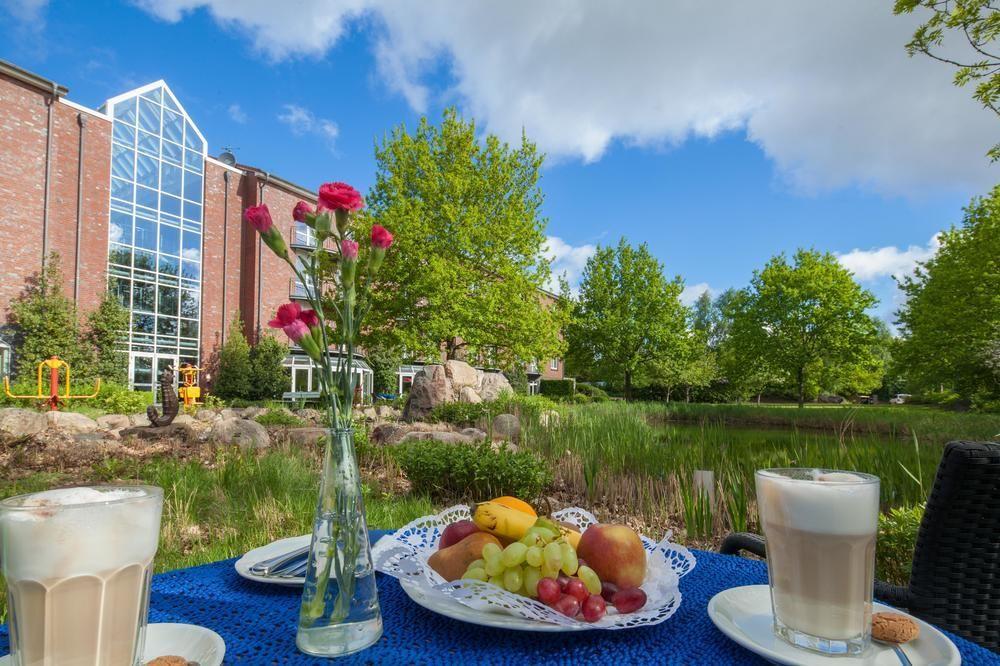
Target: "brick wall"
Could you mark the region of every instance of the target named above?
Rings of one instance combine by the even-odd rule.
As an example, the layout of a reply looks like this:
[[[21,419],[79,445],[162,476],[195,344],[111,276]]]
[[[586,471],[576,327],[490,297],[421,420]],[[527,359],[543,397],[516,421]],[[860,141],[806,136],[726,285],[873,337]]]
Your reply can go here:
[[[241,171],[224,167],[206,160],[204,202],[201,342],[203,359],[207,359],[222,343],[230,323],[240,307],[240,274],[242,250],[242,221],[243,199],[241,195],[245,177]],[[228,173],[228,186],[224,175]],[[225,201],[228,190],[228,207]]]

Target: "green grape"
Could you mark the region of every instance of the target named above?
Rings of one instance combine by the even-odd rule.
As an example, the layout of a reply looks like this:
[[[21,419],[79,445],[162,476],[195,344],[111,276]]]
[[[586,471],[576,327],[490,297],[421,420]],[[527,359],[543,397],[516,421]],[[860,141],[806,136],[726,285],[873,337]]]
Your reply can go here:
[[[507,546],[502,553],[502,562],[507,567],[514,567],[522,564],[525,560],[525,554],[529,547],[519,542],[515,542]]]
[[[523,585],[523,578],[522,567],[516,566],[505,571],[503,575],[503,585],[509,592],[519,592]]]
[[[538,567],[531,566],[525,567],[524,574],[523,594],[533,598],[537,597],[537,586],[538,582],[542,577],[541,571]]]
[[[485,568],[485,561],[482,559],[478,559],[469,564],[467,569],[478,568]]]
[[[537,546],[533,546],[528,548],[525,554],[525,560],[530,567],[541,567],[543,560],[543,551],[541,547]]]
[[[470,566],[463,576],[464,579],[471,579],[483,581],[487,581],[489,577],[485,570],[481,567],[474,567]]]
[[[543,562],[541,569],[542,576],[546,578],[556,579],[559,575],[560,571],[558,567],[551,567],[547,562]]]
[[[498,560],[502,553],[502,549],[498,544],[490,542],[483,546],[481,554],[482,559],[487,563],[493,560]]]
[[[574,575],[577,571],[578,567],[578,557],[576,552],[569,543],[563,542],[561,545],[562,565],[561,569],[566,574],[570,576]]]
[[[585,565],[578,568],[577,575],[584,584],[590,594],[601,594],[602,588],[602,584],[596,572],[588,566]]]
[[[544,564],[548,566],[550,569],[559,570],[562,565],[562,550],[560,544],[552,542],[546,545],[543,551]]]
[[[505,568],[500,558],[492,560],[487,560],[484,568],[487,574],[491,576],[501,576]]]
[[[503,575],[494,575],[489,577],[488,582],[500,588],[504,588],[503,579]]]
[[[527,530],[526,535],[536,535],[542,542],[547,543],[556,539],[559,535],[555,532],[545,527],[535,525]]]

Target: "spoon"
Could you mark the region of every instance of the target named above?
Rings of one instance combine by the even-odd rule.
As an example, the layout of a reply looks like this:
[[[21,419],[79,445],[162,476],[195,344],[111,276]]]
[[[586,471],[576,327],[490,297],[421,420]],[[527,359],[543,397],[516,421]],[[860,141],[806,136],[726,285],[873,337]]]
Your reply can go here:
[[[898,658],[902,666],[913,666],[910,660],[902,650],[900,646],[902,644],[873,638],[872,641],[878,644],[891,648]]]

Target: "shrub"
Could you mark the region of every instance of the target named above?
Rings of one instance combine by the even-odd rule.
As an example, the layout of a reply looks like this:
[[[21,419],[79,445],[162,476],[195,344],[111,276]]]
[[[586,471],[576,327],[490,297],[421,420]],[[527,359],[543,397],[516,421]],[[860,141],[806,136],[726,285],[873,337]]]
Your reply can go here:
[[[515,364],[511,369],[507,370],[503,373],[508,380],[515,393],[519,395],[528,395],[528,379],[527,372],[523,364]]]
[[[592,402],[593,400],[590,396],[582,394],[573,394],[571,397],[571,402],[578,404],[586,404]]]
[[[268,411],[255,417],[255,421],[265,426],[279,426],[302,427],[306,422],[284,409],[268,409]]]
[[[243,333],[239,313],[234,316],[230,328],[229,335],[219,354],[218,370],[213,388],[215,394],[224,399],[246,399],[250,397],[251,385],[250,348]]]
[[[153,403],[153,393],[148,391],[143,392],[130,390],[124,385],[113,383],[104,383],[98,396],[90,401],[91,405],[102,409],[109,413],[120,414],[132,414],[145,412],[147,406]]]
[[[127,331],[129,326],[129,312],[112,294],[106,294],[98,308],[89,314],[87,320],[86,340],[93,347],[95,360],[92,373],[108,382],[120,384],[127,384],[128,355],[119,343],[128,336],[122,332]]]
[[[905,585],[909,582],[916,538],[924,511],[925,505],[921,504],[916,506],[894,508],[879,517],[879,530],[876,554],[876,570],[878,578],[897,585]]]
[[[366,359],[373,372],[373,382],[374,392],[391,395],[396,395],[398,390],[398,377],[397,373],[403,359],[402,351],[389,347],[376,347],[370,349],[366,348]]]
[[[540,393],[544,396],[556,398],[567,398],[573,395],[575,391],[575,380],[571,379],[558,379],[550,380],[542,379],[540,382]]]
[[[283,365],[290,349],[271,335],[263,335],[255,346],[249,350],[249,365],[250,375],[249,398],[263,400],[280,398],[283,392],[290,390],[290,370]]]
[[[428,417],[429,422],[442,422],[462,426],[475,425],[480,419],[490,416],[492,411],[492,403],[470,403],[453,402],[440,404],[434,407]]]
[[[552,475],[545,462],[531,451],[513,451],[505,446],[495,450],[488,441],[475,445],[458,445],[428,440],[415,442],[397,447],[394,454],[398,463],[411,483],[415,493],[427,493],[439,499],[462,499],[481,501],[503,495],[511,495],[530,501],[535,500],[552,481]]]
[[[202,407],[209,409],[221,409],[226,407],[226,402],[221,398],[212,394],[207,394],[203,396],[203,402]]]
[[[576,383],[576,393],[588,396],[595,402],[604,401],[609,399],[608,393],[596,385],[584,383]]]

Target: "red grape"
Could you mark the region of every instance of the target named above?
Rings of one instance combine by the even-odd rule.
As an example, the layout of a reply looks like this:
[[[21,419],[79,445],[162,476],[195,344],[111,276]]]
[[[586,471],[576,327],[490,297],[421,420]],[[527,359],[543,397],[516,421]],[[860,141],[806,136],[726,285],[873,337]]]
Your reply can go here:
[[[612,603],[620,613],[628,613],[633,612],[641,608],[645,605],[647,598],[645,592],[639,588],[621,588],[612,596]]]
[[[566,592],[566,587],[571,579],[567,576],[563,574],[560,574],[557,579],[556,579],[559,585],[560,591],[564,593]]]
[[[606,604],[603,598],[599,595],[590,595],[583,604],[582,611],[584,618],[587,622],[596,622],[606,615]]]
[[[573,596],[582,604],[590,595],[583,581],[577,578],[571,578],[567,584],[564,593]]]
[[[554,609],[570,618],[575,618],[580,610],[580,601],[575,597],[567,594],[562,596],[561,598],[552,605]]]
[[[558,583],[553,579],[547,578],[543,578],[538,581],[536,592],[539,598],[544,604],[553,605],[560,599],[561,595]]]
[[[607,603],[611,603],[613,596],[619,589],[617,585],[610,582],[606,582],[602,581],[601,595]]]

